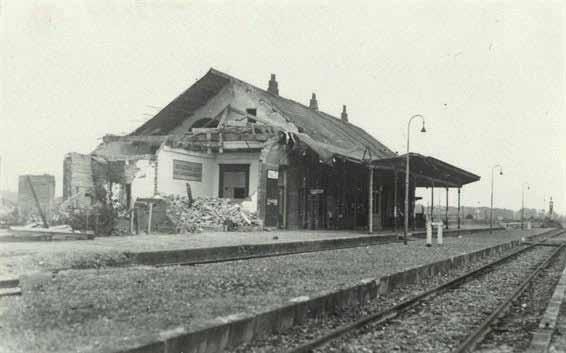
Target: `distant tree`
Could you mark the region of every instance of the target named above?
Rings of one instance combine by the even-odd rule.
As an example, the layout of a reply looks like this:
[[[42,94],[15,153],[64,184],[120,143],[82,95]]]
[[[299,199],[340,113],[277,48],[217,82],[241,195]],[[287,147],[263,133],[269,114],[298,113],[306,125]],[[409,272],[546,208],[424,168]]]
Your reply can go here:
[[[471,219],[469,220],[473,219],[473,215],[471,214],[469,214],[465,216],[465,219]]]

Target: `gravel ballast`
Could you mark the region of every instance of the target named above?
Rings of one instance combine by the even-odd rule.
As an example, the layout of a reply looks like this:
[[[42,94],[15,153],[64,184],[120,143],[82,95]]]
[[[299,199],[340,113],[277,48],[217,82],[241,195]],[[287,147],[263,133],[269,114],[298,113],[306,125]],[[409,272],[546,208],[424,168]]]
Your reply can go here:
[[[513,303],[504,317],[500,319],[497,323],[475,350],[483,353],[494,352],[498,350],[522,352],[528,348],[532,337],[532,333],[537,329],[543,314],[566,265],[566,250],[562,250],[560,255],[554,259],[549,267],[540,272],[526,291]]]
[[[549,352],[562,353],[566,353],[566,300],[564,300],[561,305],[559,314],[558,319],[556,323],[556,327],[553,335],[549,349]]]
[[[54,276],[35,276],[22,279],[23,296],[0,299],[0,343],[10,352],[67,352],[96,350],[103,346],[128,347],[130,340],[182,325],[188,330],[196,329],[207,320],[238,313],[253,313],[286,303],[292,298],[306,295],[310,296],[354,284],[365,278],[374,278],[507,242],[532,232],[501,232],[490,235],[483,233],[461,238],[445,238],[445,246],[424,247],[424,241],[410,242],[408,246],[391,244],[297,255],[185,267],[151,268],[146,267],[64,271]]]
[[[382,325],[370,325],[352,336],[333,342],[316,352],[339,352],[343,353],[358,352],[450,352],[498,306],[521,282],[527,275],[555,249],[546,247],[538,247],[519,256],[515,259],[499,266],[495,269],[456,288],[422,302],[410,308],[404,313]]]
[[[310,318],[301,324],[293,327],[286,331],[266,336],[235,348],[229,353],[279,353],[286,352],[290,348],[309,341],[316,337],[320,337],[339,327],[350,324],[368,315],[379,312],[413,296],[431,289],[491,262],[517,249],[513,249],[508,252],[485,257],[481,260],[453,270],[449,273],[424,280],[418,283],[401,286],[386,294],[379,296],[365,305],[343,310],[327,316]]]

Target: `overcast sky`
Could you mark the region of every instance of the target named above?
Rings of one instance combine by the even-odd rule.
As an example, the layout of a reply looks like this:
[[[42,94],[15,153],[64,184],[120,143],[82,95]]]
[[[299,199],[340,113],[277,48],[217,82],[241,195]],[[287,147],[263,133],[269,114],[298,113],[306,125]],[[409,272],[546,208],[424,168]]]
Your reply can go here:
[[[308,104],[311,92],[316,92],[321,110],[339,116],[342,103],[348,106],[350,119],[395,151],[405,152],[407,118],[417,113],[425,115],[428,132],[422,135],[416,123],[411,134],[411,150],[436,157],[480,175],[482,180],[463,188],[463,203],[470,206],[489,205],[490,173],[492,165],[503,164],[504,175],[496,177],[496,206],[518,209],[521,204],[521,183],[530,182],[526,207],[543,208],[544,199],[553,195],[557,209],[564,213],[566,201],[566,91],[565,58],[566,8],[561,1],[439,1],[280,1],[276,2],[159,0],[0,0],[2,29],[1,55],[0,152],[2,159],[1,189],[17,190],[17,176],[24,173],[54,173],[60,195],[64,154],[70,151],[89,153],[106,133],[128,133],[183,91],[212,66],[261,87],[266,87],[270,73],[276,73],[282,95]],[[450,203],[456,203],[456,192],[452,193]]]

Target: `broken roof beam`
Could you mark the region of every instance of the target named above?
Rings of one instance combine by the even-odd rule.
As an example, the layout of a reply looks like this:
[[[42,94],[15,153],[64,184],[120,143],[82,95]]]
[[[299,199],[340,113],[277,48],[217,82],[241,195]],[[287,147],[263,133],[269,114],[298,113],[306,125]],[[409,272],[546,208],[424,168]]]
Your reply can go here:
[[[208,143],[204,142],[180,141],[176,141],[168,144],[170,147],[183,149],[201,151],[205,151],[208,153],[217,152],[222,153],[227,151],[238,150],[255,150],[264,148],[265,143],[261,141],[234,141],[212,142]]]

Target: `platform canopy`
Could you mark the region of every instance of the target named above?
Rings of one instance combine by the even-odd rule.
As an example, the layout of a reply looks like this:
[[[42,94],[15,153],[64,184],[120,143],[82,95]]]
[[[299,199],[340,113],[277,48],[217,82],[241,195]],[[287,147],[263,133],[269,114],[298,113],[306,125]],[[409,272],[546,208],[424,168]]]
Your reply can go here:
[[[409,153],[410,164],[410,168],[409,172],[411,179],[415,181],[417,187],[459,187],[480,180],[480,176],[474,174],[433,157],[423,155],[416,153]],[[387,170],[405,174],[406,166],[406,154],[397,157],[371,160],[368,164],[375,169],[380,170]]]

